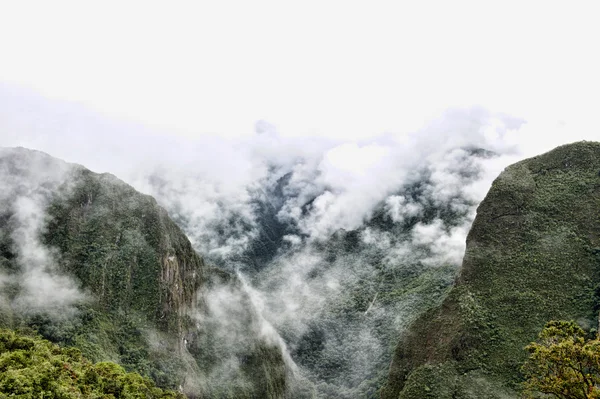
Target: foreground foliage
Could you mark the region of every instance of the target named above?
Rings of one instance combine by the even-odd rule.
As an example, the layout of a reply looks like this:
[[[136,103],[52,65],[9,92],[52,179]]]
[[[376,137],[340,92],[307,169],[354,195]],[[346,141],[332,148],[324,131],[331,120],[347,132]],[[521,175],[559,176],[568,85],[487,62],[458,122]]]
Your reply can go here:
[[[46,340],[22,335],[10,330],[0,330],[0,397],[35,398],[177,398],[184,398],[181,394],[156,387],[152,381],[135,373],[126,373],[122,367],[114,363],[104,362],[93,364],[83,357],[80,351],[74,348],[62,348]]]
[[[526,348],[531,354],[522,369],[527,379],[525,393],[525,398],[536,398],[549,396],[564,399],[583,399],[600,398],[600,343],[599,339],[587,340],[586,334],[575,322],[557,321],[550,321],[539,335],[538,341],[530,344]]]

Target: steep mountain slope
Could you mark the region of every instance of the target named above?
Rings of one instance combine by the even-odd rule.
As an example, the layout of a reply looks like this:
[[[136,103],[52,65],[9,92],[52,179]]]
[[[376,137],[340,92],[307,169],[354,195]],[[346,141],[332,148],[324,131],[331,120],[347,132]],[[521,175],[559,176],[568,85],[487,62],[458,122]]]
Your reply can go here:
[[[599,300],[600,272],[600,174],[600,143],[581,142],[560,147],[550,152],[515,164],[509,167],[496,179],[484,201],[478,207],[477,216],[469,233],[463,264],[455,284],[442,305],[427,312],[414,323],[398,344],[390,369],[388,381],[382,392],[383,399],[436,398],[516,398],[521,377],[519,369],[526,355],[523,347],[533,340],[546,322],[552,319],[572,319],[590,328],[596,326]]]
[[[138,193],[131,187],[109,174],[96,174],[78,165],[68,164],[40,152],[21,149],[0,149],[0,171],[2,186],[0,203],[0,326],[15,328],[33,328],[52,341],[77,347],[92,361],[110,360],[154,379],[159,386],[181,389],[190,395],[206,395],[217,398],[282,398],[289,389],[289,370],[284,363],[281,347],[260,335],[260,320],[236,278],[206,266],[184,235],[152,197]],[[202,290],[210,284],[222,286],[237,294],[237,315],[247,331],[247,339],[233,350],[219,352],[218,344],[222,331],[215,332]],[[222,374],[224,365],[228,366],[227,385],[213,376]]]

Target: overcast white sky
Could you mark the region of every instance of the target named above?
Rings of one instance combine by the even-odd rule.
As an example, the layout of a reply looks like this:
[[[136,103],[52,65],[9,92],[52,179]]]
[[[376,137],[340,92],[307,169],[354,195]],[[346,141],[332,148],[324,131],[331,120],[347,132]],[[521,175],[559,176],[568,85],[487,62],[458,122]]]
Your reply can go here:
[[[324,135],[340,138],[355,138],[414,130],[446,107],[479,105],[545,125],[547,136],[555,126],[572,127],[564,139],[556,138],[557,143],[599,136],[597,116],[600,99],[599,15],[593,1],[325,1],[95,1],[6,1],[0,1],[0,81],[31,89],[47,97],[76,102],[113,117],[117,117],[190,136],[208,134],[239,136],[252,134],[257,120],[266,120],[284,135]]]

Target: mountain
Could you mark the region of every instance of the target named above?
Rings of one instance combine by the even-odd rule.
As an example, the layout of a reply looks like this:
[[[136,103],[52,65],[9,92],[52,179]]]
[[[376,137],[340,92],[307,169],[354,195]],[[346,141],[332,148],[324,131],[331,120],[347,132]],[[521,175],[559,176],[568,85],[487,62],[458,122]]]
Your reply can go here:
[[[0,203],[0,327],[35,330],[49,341],[78,348],[91,361],[113,361],[152,379],[161,387],[179,389],[191,397],[237,398],[282,398],[288,394],[293,379],[291,370],[285,363],[280,343],[270,339],[263,333],[264,326],[243,283],[236,276],[207,265],[178,227],[152,197],[140,193],[110,174],[96,174],[81,166],[67,163],[40,152],[19,148],[0,149],[0,172],[2,189]],[[204,292],[216,286],[235,299],[228,310],[235,313],[236,321],[245,331],[245,338],[230,348],[217,319],[233,315],[219,315],[216,309],[208,307]]]
[[[516,398],[522,378],[519,370],[526,356],[524,348],[529,342],[534,341],[546,322],[553,319],[575,320],[593,332],[597,325],[600,305],[600,222],[600,143],[581,142],[560,147],[543,155],[519,162],[505,169],[495,181],[477,211],[477,215],[467,238],[467,245],[462,266],[454,284],[442,304],[423,313],[400,338],[381,397],[385,399],[434,398],[474,399],[497,398]]]
[[[497,155],[477,148],[450,148],[417,164],[400,179],[370,186],[376,193],[364,192],[362,186],[369,178],[338,187],[300,161],[290,169],[272,167],[267,175],[230,200],[224,195],[195,214],[189,211],[198,188],[210,186],[187,175],[182,184],[150,172],[146,187],[158,200],[139,192],[110,174],[97,174],[33,150],[0,149],[0,327],[36,332],[54,343],[78,348],[91,362],[111,361],[151,379],[160,387],[179,390],[191,397],[218,398],[459,398],[515,398],[518,394],[525,347],[550,319],[572,319],[589,328],[595,328],[600,304],[600,223],[596,214],[600,200],[600,144],[583,142],[557,148],[549,153],[511,165],[496,180],[475,213],[474,186],[484,181],[484,165]]]

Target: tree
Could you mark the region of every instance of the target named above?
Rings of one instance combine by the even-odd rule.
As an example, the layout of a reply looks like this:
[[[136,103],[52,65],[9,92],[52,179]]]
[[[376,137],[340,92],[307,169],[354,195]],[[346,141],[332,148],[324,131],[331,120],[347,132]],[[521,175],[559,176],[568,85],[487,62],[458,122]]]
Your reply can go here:
[[[108,398],[119,399],[181,399],[185,397],[180,393],[157,388],[152,381],[135,373],[127,373],[121,366],[111,362],[91,363],[83,357],[77,348],[62,348],[38,337],[26,336],[13,331],[0,329],[0,398],[11,397],[25,398],[84,399]]]
[[[535,398],[552,397],[562,399],[585,399],[600,398],[600,343],[598,339],[588,340],[583,329],[574,322],[558,321],[550,321],[539,334],[538,341],[530,344],[526,348],[530,354],[522,369],[526,379],[524,393],[525,398]]]

